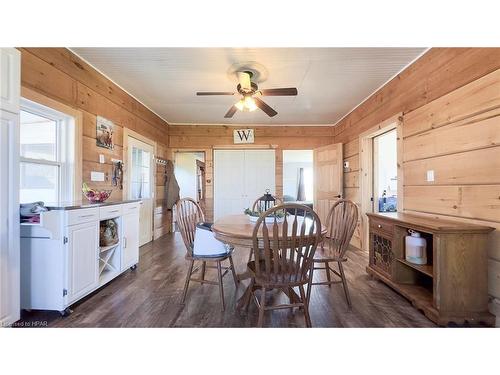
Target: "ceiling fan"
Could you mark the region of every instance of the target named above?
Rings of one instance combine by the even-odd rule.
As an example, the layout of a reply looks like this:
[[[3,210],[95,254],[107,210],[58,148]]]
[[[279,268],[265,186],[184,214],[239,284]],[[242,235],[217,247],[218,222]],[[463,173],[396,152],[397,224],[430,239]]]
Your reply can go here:
[[[241,94],[241,99],[230,108],[224,117],[227,118],[232,118],[237,110],[244,111],[253,111],[259,108],[271,117],[277,115],[277,112],[258,97],[263,96],[296,96],[298,92],[296,88],[289,88],[259,89],[256,83],[251,81],[253,73],[249,71],[241,71],[236,73],[238,77],[237,93]],[[226,95],[235,95],[235,92],[197,92],[197,96]]]

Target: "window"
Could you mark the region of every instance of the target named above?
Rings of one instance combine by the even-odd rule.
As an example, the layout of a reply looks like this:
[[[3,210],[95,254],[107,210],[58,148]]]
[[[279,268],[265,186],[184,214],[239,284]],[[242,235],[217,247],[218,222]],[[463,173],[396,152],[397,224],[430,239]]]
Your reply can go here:
[[[20,116],[20,203],[26,203],[40,201],[47,203],[58,203],[62,201],[71,201],[73,196],[74,148],[75,131],[74,118],[65,114],[22,98]]]
[[[397,137],[396,128],[373,138],[373,189],[374,203],[373,212],[392,212],[397,211]]]

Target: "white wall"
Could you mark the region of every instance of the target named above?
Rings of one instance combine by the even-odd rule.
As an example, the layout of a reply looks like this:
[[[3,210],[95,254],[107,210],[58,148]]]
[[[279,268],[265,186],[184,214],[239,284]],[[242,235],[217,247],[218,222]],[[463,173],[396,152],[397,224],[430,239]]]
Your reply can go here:
[[[179,152],[175,154],[175,166],[174,173],[180,188],[180,198],[190,197],[196,200],[197,199],[196,188],[196,160],[204,161],[204,154],[200,152]]]

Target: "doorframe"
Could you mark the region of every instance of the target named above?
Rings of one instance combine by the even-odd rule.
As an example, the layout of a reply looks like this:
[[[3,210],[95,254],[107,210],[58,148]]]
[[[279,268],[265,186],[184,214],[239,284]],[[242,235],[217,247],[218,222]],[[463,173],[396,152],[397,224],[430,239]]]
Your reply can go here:
[[[404,211],[403,188],[403,137],[402,131],[403,121],[403,113],[399,113],[367,130],[359,135],[360,159],[360,178],[359,176],[360,188],[361,230],[362,234],[361,244],[362,250],[368,251],[369,238],[368,221],[367,213],[373,212],[373,203],[371,199],[373,195],[373,138],[396,128],[397,142],[397,191],[398,197],[397,199],[398,211]]]
[[[154,236],[154,217],[156,202],[156,163],[155,163],[157,151],[157,142],[154,141],[128,128],[124,127],[123,130],[123,141],[122,162],[125,167],[123,173],[123,191],[122,193],[123,199],[128,199],[128,194],[129,190],[128,183],[129,174],[128,157],[128,148],[129,150],[128,142],[129,136],[149,145],[153,147],[152,164],[151,166],[152,170],[151,176],[152,186],[152,199],[151,222],[151,230],[152,234],[151,241],[153,240]]]

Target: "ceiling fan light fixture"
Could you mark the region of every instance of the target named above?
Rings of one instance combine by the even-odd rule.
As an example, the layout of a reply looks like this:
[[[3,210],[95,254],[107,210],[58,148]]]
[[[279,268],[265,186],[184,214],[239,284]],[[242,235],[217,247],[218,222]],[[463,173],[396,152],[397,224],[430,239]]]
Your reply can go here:
[[[251,112],[257,109],[257,106],[254,100],[251,96],[246,96],[244,100],[244,104],[247,110]]]
[[[245,108],[245,103],[243,99],[240,99],[236,104],[235,102],[235,107],[239,109],[237,110],[243,111]]]

